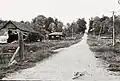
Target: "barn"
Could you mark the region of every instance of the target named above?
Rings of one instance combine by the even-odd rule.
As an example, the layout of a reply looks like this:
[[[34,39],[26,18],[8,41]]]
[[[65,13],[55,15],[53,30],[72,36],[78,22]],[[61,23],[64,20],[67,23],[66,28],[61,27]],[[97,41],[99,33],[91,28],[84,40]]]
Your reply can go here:
[[[61,40],[63,36],[62,32],[53,32],[54,33],[50,33],[48,36],[49,40]]]
[[[23,34],[23,38],[26,38],[29,33],[38,33],[36,31],[31,28],[33,27],[30,27],[27,25],[23,23],[13,21],[9,21],[2,27],[0,27],[0,43],[10,43],[16,40],[18,40],[18,33],[20,30]]]

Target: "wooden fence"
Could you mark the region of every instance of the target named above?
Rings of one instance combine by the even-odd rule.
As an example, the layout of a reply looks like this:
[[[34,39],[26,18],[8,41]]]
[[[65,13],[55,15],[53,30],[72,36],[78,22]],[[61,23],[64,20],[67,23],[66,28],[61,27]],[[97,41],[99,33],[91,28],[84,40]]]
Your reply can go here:
[[[19,45],[15,52],[13,53],[7,53],[1,52],[0,55],[0,64],[7,64],[9,66],[13,64],[13,60],[14,62],[17,58],[17,61],[20,61],[24,60],[24,48],[23,35],[21,31],[19,31],[18,40],[19,38],[18,42],[19,40]]]

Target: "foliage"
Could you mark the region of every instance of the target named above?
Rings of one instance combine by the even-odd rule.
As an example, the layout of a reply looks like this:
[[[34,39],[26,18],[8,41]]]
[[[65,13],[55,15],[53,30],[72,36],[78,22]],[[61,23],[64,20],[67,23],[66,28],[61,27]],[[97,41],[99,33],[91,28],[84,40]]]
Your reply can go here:
[[[112,33],[113,25],[113,21],[112,17],[104,16],[104,14],[102,18],[96,17],[90,19],[89,22],[89,28],[88,32],[89,34],[93,34],[98,35],[98,34],[103,35],[111,35]],[[114,20],[115,28],[115,33],[118,34],[120,33],[120,16],[118,15],[119,16],[115,16],[115,22]]]
[[[32,20],[32,24],[35,30],[39,31],[40,33],[44,31],[44,33],[41,34],[45,35],[45,30],[46,31],[51,32],[49,33],[54,32],[62,32],[63,23],[56,18],[55,20],[51,17],[46,18],[46,17],[42,15],[39,15]]]
[[[57,32],[62,32],[63,23],[59,21],[57,24],[56,31]]]
[[[55,23],[51,23],[49,26],[49,28],[48,28],[50,32],[55,32],[56,31],[56,27]]]
[[[83,17],[82,19],[79,18],[76,22],[68,23],[67,22],[66,26],[63,31],[64,35],[69,36],[71,36],[73,34],[85,33],[86,27],[86,22]]]
[[[45,29],[50,32],[52,31],[49,29],[50,24],[53,23],[54,23],[54,19],[52,17],[48,17],[46,20],[45,25]]]
[[[84,18],[80,19],[80,17],[77,21],[77,23],[79,27],[78,32],[82,32],[85,33],[86,28],[86,24],[87,24]]]
[[[39,15],[37,16],[34,18],[33,18],[31,22],[27,21],[23,21],[23,20],[18,23],[23,23],[27,25],[29,27],[31,27],[38,32],[44,36],[48,36],[46,35],[53,32],[63,32],[63,34],[67,36],[71,36],[73,34],[80,34],[81,32],[84,33],[86,29],[86,22],[83,17],[81,20],[80,18],[75,22],[69,23],[68,22],[65,26],[62,21],[61,21],[56,18],[55,19],[51,17],[48,17],[48,18],[43,15]],[[0,27],[1,27],[7,23],[7,21],[0,20]]]
[[[42,15],[39,15],[33,19],[32,22],[33,25],[35,30],[40,31],[42,29],[43,29],[44,26],[46,21],[46,17]]]
[[[44,37],[42,34],[36,33],[29,33],[29,34],[26,40],[24,41],[28,43],[34,42],[41,41],[45,38]]]
[[[0,28],[4,26],[7,22],[8,21],[0,20]]]

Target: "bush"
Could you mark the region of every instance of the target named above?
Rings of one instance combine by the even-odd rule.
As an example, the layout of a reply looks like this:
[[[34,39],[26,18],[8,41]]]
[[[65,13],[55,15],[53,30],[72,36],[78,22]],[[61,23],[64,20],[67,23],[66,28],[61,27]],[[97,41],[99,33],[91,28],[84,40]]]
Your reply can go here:
[[[28,43],[29,41],[29,43],[32,42],[37,42],[38,40],[41,41],[45,38],[44,37],[42,34],[38,33],[29,33],[29,34],[26,40],[24,41]]]

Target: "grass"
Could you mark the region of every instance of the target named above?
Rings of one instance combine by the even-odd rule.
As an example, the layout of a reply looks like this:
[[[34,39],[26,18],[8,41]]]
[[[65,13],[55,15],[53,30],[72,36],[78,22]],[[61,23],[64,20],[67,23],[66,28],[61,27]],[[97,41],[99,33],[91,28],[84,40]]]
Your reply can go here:
[[[1,79],[6,76],[6,74],[12,73],[16,71],[28,68],[35,66],[37,62],[43,61],[44,59],[49,58],[49,57],[54,55],[58,53],[52,50],[55,50],[61,48],[69,47],[70,46],[79,42],[80,42],[81,38],[83,35],[78,35],[76,36],[80,38],[78,38],[75,40],[54,40],[48,41],[50,40],[46,40],[42,42],[37,42],[26,44],[25,45],[25,56],[24,54],[25,59],[23,61],[19,62],[16,63],[18,64],[15,64],[9,67],[3,64],[4,65],[0,64],[0,79]],[[18,44],[16,43],[14,44],[10,44],[0,45],[0,50],[6,52],[8,52],[8,49],[13,48],[17,48]],[[13,50],[12,52],[14,52]]]
[[[120,43],[118,42],[114,45],[116,46],[112,46],[112,39],[100,39],[98,40],[97,36],[95,36],[89,35],[88,38],[87,42],[92,52],[93,51],[95,53],[95,57],[98,59],[102,59],[103,61],[107,63],[107,68],[109,71],[120,72]]]

